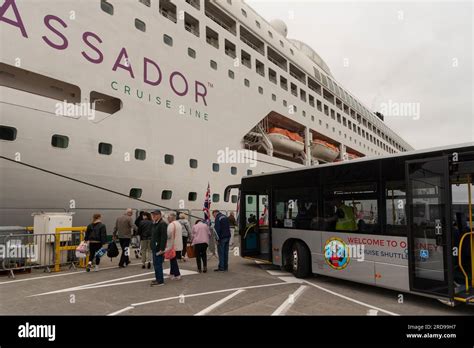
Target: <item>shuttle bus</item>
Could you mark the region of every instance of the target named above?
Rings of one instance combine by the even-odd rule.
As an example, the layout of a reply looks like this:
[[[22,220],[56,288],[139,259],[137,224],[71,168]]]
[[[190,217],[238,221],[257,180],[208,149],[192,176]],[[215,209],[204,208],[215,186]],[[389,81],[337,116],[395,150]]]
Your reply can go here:
[[[240,250],[242,257],[277,265],[299,277],[314,275],[324,275],[401,291],[432,297],[451,305],[462,302],[474,305],[474,248],[472,199],[474,172],[474,143],[320,165],[312,167],[243,177],[240,185],[229,186],[226,190],[226,197],[232,188],[240,188],[239,234],[241,239]]]

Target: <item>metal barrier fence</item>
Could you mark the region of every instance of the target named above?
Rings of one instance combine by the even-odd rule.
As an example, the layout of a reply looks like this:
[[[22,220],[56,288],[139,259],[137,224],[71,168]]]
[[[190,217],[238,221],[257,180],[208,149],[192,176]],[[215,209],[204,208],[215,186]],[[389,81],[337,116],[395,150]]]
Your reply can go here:
[[[0,235],[0,270],[8,271],[10,277],[15,278],[14,271],[37,269],[44,269],[45,272],[60,271],[62,266],[69,266],[69,269],[79,267],[85,267],[87,263],[87,259],[78,259],[75,252],[76,248],[84,238],[85,231],[86,227],[74,227],[70,228],[57,228],[55,233],[39,234],[32,233],[18,234],[8,234]]]

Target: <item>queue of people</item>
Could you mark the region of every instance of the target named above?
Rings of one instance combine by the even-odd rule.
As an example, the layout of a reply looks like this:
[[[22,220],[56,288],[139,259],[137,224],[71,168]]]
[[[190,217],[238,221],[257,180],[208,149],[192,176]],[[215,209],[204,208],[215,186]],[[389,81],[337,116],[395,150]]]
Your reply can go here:
[[[181,280],[181,275],[178,260],[185,262],[187,248],[191,247],[195,257],[198,273],[207,273],[207,251],[212,237],[211,228],[208,223],[198,219],[192,228],[184,212],[178,215],[174,212],[167,214],[166,219],[160,210],[154,210],[150,213],[142,210],[135,222],[132,218],[133,214],[133,209],[128,209],[116,219],[112,237],[114,244],[118,239],[121,249],[119,268],[126,268],[130,263],[130,245],[132,237],[140,236],[140,249],[142,269],[150,269],[152,261],[155,273],[155,279],[151,282],[151,286],[159,286],[164,285],[163,263],[168,259],[170,263],[169,280]],[[215,209],[212,213],[215,220],[214,227],[219,260],[218,268],[213,271],[220,272],[228,272],[228,264],[229,243],[231,236],[230,227],[235,221]],[[96,272],[100,263],[100,256],[99,251],[107,244],[106,227],[101,221],[101,214],[94,214],[92,223],[88,225],[85,235],[85,240],[89,245],[89,256],[90,260],[87,266],[89,271],[93,267]]]

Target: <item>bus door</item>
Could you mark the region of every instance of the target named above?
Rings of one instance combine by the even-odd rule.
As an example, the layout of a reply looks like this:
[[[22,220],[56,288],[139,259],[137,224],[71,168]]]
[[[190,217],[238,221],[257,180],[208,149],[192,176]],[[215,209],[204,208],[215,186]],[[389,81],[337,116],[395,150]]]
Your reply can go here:
[[[241,245],[241,255],[244,257],[249,257],[265,261],[271,261],[270,234],[268,203],[268,195],[264,194],[250,193],[244,193],[242,199],[241,206],[242,208],[240,225]]]
[[[453,266],[451,254],[452,244],[451,238],[450,209],[449,165],[447,156],[434,158],[407,161],[405,166],[407,185],[408,239],[408,252],[410,287],[412,291],[430,294],[442,298],[453,297]]]
[[[456,299],[465,302],[474,303],[474,201],[474,153],[464,155],[457,161],[453,161],[451,166],[450,181],[451,186],[452,206],[451,216],[452,218],[453,242],[454,250],[453,256],[455,289]]]

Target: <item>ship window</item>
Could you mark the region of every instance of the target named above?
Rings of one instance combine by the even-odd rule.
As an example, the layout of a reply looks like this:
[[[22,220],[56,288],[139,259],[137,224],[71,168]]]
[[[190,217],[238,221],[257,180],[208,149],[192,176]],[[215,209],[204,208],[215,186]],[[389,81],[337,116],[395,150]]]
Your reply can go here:
[[[338,112],[337,114],[337,122],[340,123],[341,123],[341,116]]]
[[[177,15],[176,5],[175,5],[168,0],[160,0],[159,7],[159,12],[166,18],[170,20],[175,23],[177,22],[177,18],[176,13]]]
[[[113,5],[104,0],[101,0],[101,9],[105,12],[111,15],[115,14],[114,13],[114,10]]]
[[[135,159],[140,160],[145,160],[146,158],[146,151],[142,149],[135,149]]]
[[[318,99],[317,101],[317,109],[320,111],[322,111],[322,104]]]
[[[174,164],[174,156],[169,154],[165,154],[164,158],[165,162],[165,164],[172,165]]]
[[[262,87],[258,87],[258,90],[260,94],[263,94],[263,88]]]
[[[198,10],[200,10],[200,1],[198,0],[186,0],[186,2]]]
[[[225,54],[233,58],[236,58],[236,48],[235,44],[234,44],[226,39],[225,40]]]
[[[244,17],[247,17],[247,14],[245,10],[243,9],[241,9],[241,12]]]
[[[292,81],[290,84],[291,91],[291,95],[292,94],[297,97],[298,95],[298,87],[296,87],[296,86]]]
[[[322,120],[319,120],[319,125],[322,125]]]
[[[302,112],[303,117],[306,117],[306,112],[304,109]]]
[[[170,46],[173,46],[173,38],[170,36],[166,34],[165,35],[164,33],[163,38],[164,43]]]
[[[130,191],[129,196],[132,198],[137,198],[137,199],[141,197],[142,193],[142,189],[140,188],[132,188]]]
[[[198,37],[200,36],[199,23],[199,21],[198,20],[187,13],[185,11],[184,16],[184,22],[185,30],[189,32]]]
[[[23,93],[29,93],[60,101],[62,106],[68,107],[57,108],[62,110],[58,110],[58,114],[76,118],[81,117],[76,113],[83,109],[77,110],[78,105],[66,105],[66,103],[73,104],[81,102],[81,91],[79,87],[71,84],[42,75],[10,65],[0,63],[0,85],[20,91]],[[72,106],[72,111],[68,108]]]
[[[247,171],[247,176],[251,176],[253,173],[253,171],[249,169]]]
[[[205,15],[211,19],[216,23],[234,35],[236,34],[236,21],[217,6],[209,0],[205,0]]]
[[[52,136],[51,144],[53,147],[62,148],[67,148],[69,143],[69,139],[67,136],[55,134],[55,135]]]
[[[111,155],[112,151],[112,144],[106,143],[99,143],[98,148],[98,152],[101,154],[107,155]]]
[[[300,89],[300,97],[303,102],[306,102],[306,92],[304,90]]]
[[[162,192],[161,199],[164,200],[170,200],[172,197],[172,191],[170,190],[163,190]]]
[[[191,168],[196,169],[198,166],[198,160],[194,159],[190,159],[189,164]]]
[[[268,31],[268,34],[270,38],[273,38],[273,33],[270,31]]]
[[[281,47],[284,47],[284,45],[283,41],[280,40],[279,42],[280,42]]]
[[[235,75],[233,71],[232,70],[228,70],[228,74],[229,78],[234,79],[235,77]]]
[[[280,85],[282,89],[287,90],[288,90],[288,88],[287,79],[282,76],[280,76]]]
[[[220,201],[220,195],[218,194],[213,194],[212,196],[212,200],[215,204],[216,203]]]
[[[311,119],[314,123],[315,119],[314,114],[313,116],[312,114]]]
[[[293,49],[290,48],[290,52],[293,56],[294,54],[294,53]]]
[[[213,163],[212,166],[212,170],[215,172],[219,172],[220,170],[220,165],[217,163]]]
[[[210,63],[210,67],[215,70],[217,70],[217,63],[215,61],[211,60]]]
[[[151,5],[151,0],[139,0],[139,2],[147,6],[148,7],[152,6]]]
[[[282,101],[284,107],[288,106],[287,105],[287,101],[285,100]]]
[[[242,41],[255,50],[261,54],[264,55],[265,51],[264,50],[264,42],[244,27],[242,25],[240,28],[240,35],[241,41]]]
[[[237,167],[232,166],[231,169],[231,173],[232,175],[236,175],[237,173]]]
[[[248,79],[244,79],[244,85],[247,87],[251,86],[250,85],[250,81]]]
[[[219,47],[219,37],[217,32],[208,27],[206,27],[206,42],[210,45],[218,49]]]
[[[265,68],[263,63],[257,60],[256,61],[256,72],[260,75],[264,77],[265,77]]]
[[[259,21],[256,21],[256,26],[259,28],[261,28],[261,25]]]
[[[197,199],[197,193],[195,192],[189,192],[188,195],[188,200],[191,201],[196,201]]]
[[[143,32],[147,31],[146,30],[146,24],[142,21],[136,18],[135,19],[135,27],[139,30]]]
[[[2,140],[13,141],[16,139],[17,133],[17,129],[12,127],[6,126],[0,126],[0,139]]]
[[[232,195],[231,198],[231,202],[235,204],[235,202],[236,204],[238,200],[238,196],[236,195]]]
[[[241,50],[241,63],[245,66],[249,68],[251,68],[251,58],[250,54],[246,52],[243,50]]]
[[[109,114],[113,114],[122,109],[122,101],[118,98],[102,93],[94,91],[91,91],[90,96],[91,107],[93,110],[103,112]]]
[[[196,51],[194,49],[190,48],[188,48],[188,56],[194,59],[196,58]]]
[[[269,78],[270,82],[275,83],[273,84],[277,84],[277,75],[275,71],[273,69],[269,68],[268,71]]]
[[[277,98],[275,94],[272,94],[272,100],[275,101],[276,101]]]

